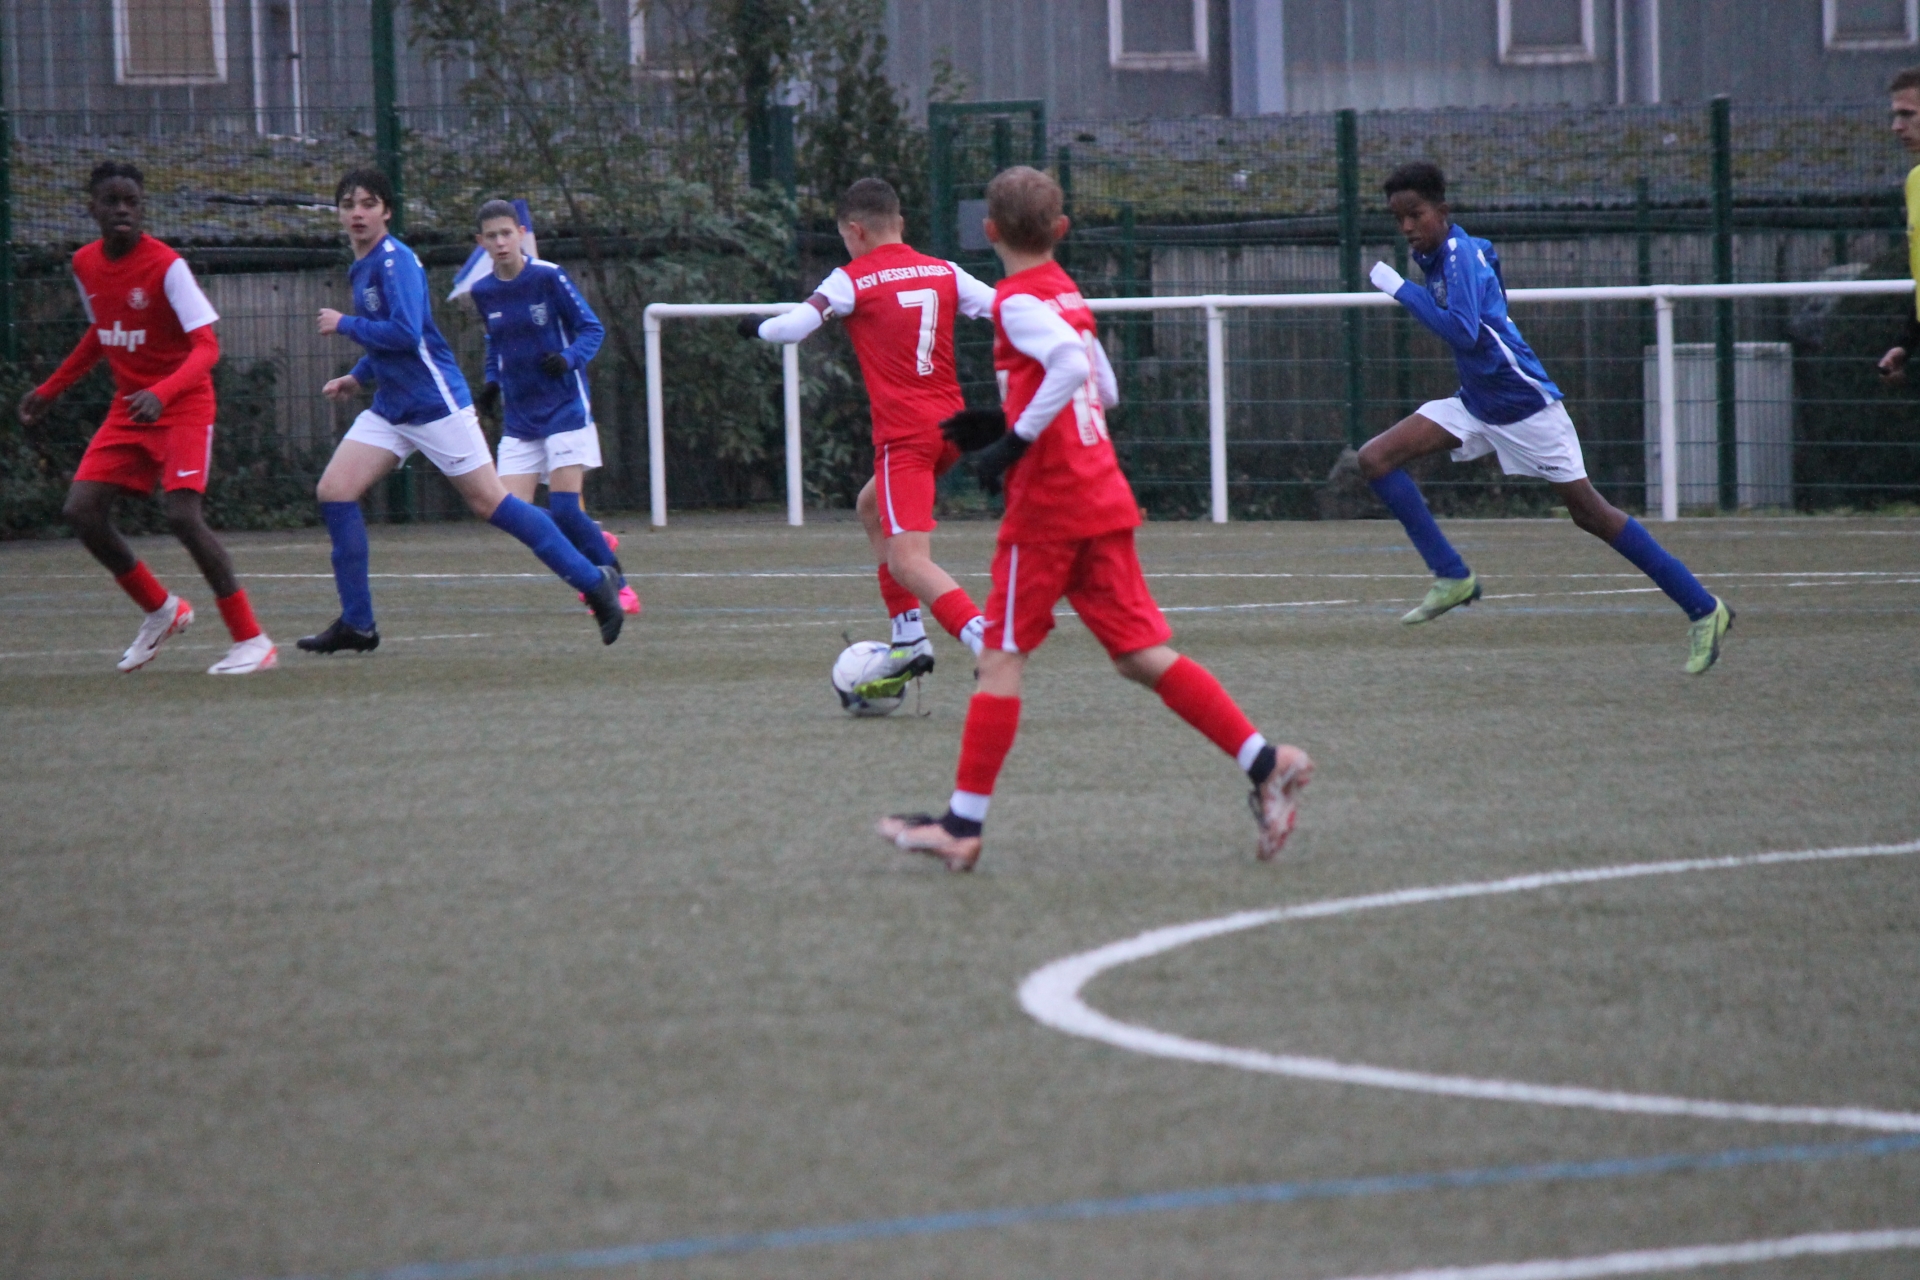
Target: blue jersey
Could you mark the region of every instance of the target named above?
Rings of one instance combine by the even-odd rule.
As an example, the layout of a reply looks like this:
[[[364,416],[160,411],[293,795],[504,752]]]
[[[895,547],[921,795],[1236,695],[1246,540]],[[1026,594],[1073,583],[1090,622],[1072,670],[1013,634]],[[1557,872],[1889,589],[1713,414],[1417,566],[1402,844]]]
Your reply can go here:
[[[1541,411],[1564,397],[1508,316],[1498,257],[1489,241],[1471,237],[1455,223],[1438,252],[1413,256],[1425,274],[1425,288],[1407,281],[1393,297],[1452,348],[1461,382],[1458,394],[1473,417],[1492,425],[1508,425]]]
[[[365,347],[367,353],[354,367],[351,374],[363,384],[374,383],[373,412],[395,424],[415,425],[443,419],[472,404],[469,390],[449,346],[432,318],[426,271],[411,249],[390,236],[349,268],[355,315],[342,318],[337,330]]]
[[[486,336],[485,381],[501,386],[505,435],[531,440],[593,425],[584,367],[602,345],[605,330],[560,266],[532,257],[511,281],[489,273],[474,282],[470,292],[484,324]],[[541,368],[542,358],[556,352],[566,359],[568,373],[556,379]]]

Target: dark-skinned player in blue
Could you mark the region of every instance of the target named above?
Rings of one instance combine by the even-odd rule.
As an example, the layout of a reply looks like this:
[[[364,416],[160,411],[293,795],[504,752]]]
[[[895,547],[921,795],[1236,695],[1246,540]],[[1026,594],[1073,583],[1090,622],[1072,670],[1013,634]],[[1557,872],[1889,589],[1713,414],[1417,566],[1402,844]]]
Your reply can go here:
[[[1504,473],[1542,478],[1551,486],[1578,527],[1600,538],[1643,572],[1686,613],[1690,621],[1687,673],[1700,675],[1714,665],[1735,613],[1707,591],[1684,564],[1661,547],[1638,521],[1608,503],[1588,480],[1580,445],[1560,392],[1508,316],[1497,254],[1489,242],[1471,236],[1451,219],[1443,172],[1430,162],[1415,162],[1398,167],[1383,185],[1391,210],[1425,277],[1424,287],[1406,280],[1384,262],[1375,263],[1370,279],[1452,348],[1461,383],[1454,396],[1430,402],[1360,448],[1358,466],[1372,488],[1403,525],[1436,579],[1423,601],[1401,619],[1412,626],[1481,598],[1481,583],[1441,532],[1405,464],[1442,451],[1461,462],[1496,453]]]

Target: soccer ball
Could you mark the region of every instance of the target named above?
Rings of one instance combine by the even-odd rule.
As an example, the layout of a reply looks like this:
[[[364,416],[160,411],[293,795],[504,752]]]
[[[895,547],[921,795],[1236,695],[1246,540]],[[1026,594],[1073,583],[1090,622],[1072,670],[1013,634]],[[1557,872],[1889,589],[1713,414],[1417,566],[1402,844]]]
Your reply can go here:
[[[886,675],[886,658],[891,645],[877,641],[854,642],[841,652],[833,666],[831,681],[843,708],[851,715],[858,717],[886,716],[896,710],[903,701],[902,697],[866,699],[855,692],[857,686]]]

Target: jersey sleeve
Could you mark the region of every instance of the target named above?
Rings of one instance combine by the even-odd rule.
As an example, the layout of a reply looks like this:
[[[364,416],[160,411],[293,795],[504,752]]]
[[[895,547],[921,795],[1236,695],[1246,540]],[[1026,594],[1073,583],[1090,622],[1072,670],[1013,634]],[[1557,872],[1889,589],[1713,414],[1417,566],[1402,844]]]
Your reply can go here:
[[[348,376],[352,377],[363,387],[371,385],[377,381],[377,376],[371,359],[363,355],[349,371]]]
[[[215,332],[209,322],[198,325],[190,331],[190,349],[180,366],[147,389],[159,398],[163,406],[170,406],[181,393],[197,384],[208,375],[219,360],[220,350]]]
[[[183,331],[190,333],[216,322],[220,317],[198,284],[189,265],[184,259],[176,258],[167,269],[164,279],[164,291]]]
[[[574,335],[574,339],[564,352],[570,369],[582,369],[600,349],[604,340],[604,328],[597,316],[576,289],[564,271],[556,269],[549,287],[554,302]]]
[[[1035,441],[1087,381],[1091,368],[1080,334],[1040,299],[1029,294],[1014,294],[1000,304],[999,324],[1011,345],[1044,367],[1045,375],[1033,397],[1011,429],[1027,441]]]
[[[853,313],[857,299],[851,278],[844,269],[836,268],[818,286],[815,293],[826,299],[833,314],[843,318]]]
[[[386,254],[381,270],[381,287],[390,319],[378,320],[357,316],[343,316],[337,328],[340,332],[369,349],[393,351],[413,351],[421,341],[428,302],[425,271],[406,249],[375,250]]]
[[[961,315],[971,318],[991,318],[995,292],[993,288],[985,284],[956,264],[948,262],[954,273],[958,298],[958,310]]]
[[[1449,236],[1441,266],[1447,289],[1447,305],[1444,310],[1435,302],[1427,289],[1407,281],[1393,296],[1423,325],[1457,350],[1471,350],[1477,345],[1482,320],[1479,309],[1479,289],[1481,282],[1477,268],[1477,251],[1471,239],[1457,234]]]

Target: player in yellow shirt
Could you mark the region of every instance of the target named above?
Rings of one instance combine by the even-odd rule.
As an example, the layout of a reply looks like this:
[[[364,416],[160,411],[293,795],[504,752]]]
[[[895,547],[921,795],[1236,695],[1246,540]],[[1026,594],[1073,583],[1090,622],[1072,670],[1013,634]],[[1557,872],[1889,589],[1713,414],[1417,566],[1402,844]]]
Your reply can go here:
[[[1912,158],[1920,162],[1920,66],[1903,69],[1889,82],[1891,129]],[[1903,382],[1910,354],[1920,346],[1920,295],[1916,295],[1915,307],[1909,310],[1905,332],[1898,344],[1889,349],[1877,364],[1882,378],[1891,385]],[[1920,163],[1915,164],[1905,180],[1905,201],[1910,273],[1916,279],[1920,279]]]

